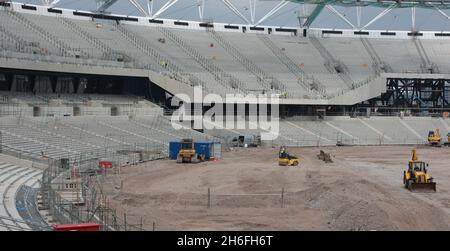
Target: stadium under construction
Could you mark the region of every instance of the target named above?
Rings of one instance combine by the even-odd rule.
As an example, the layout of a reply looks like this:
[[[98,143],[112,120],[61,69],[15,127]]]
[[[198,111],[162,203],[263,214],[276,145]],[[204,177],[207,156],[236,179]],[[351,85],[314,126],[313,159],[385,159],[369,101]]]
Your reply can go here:
[[[447,170],[450,140],[450,29],[444,23],[450,24],[450,1],[323,1],[309,0],[278,1],[184,0],[138,1],[97,0],[90,7],[72,6],[64,0],[22,1],[0,1],[0,230],[258,230],[450,230],[450,174]],[[422,10],[442,21],[442,27],[425,29],[421,21]],[[420,158],[431,165],[424,175],[412,168],[417,162],[416,149]],[[391,21],[383,24],[382,19],[397,20],[406,15],[406,28],[390,29]],[[411,193],[412,187],[428,187],[424,183],[434,184],[434,194]],[[260,126],[268,116],[271,127]],[[411,168],[401,180],[407,162]],[[130,9],[117,14],[126,3]],[[412,214],[418,221],[408,221]],[[230,102],[229,95],[239,96]],[[409,180],[410,171],[417,175]],[[395,10],[403,13],[392,17]],[[381,28],[371,28],[381,22]]]

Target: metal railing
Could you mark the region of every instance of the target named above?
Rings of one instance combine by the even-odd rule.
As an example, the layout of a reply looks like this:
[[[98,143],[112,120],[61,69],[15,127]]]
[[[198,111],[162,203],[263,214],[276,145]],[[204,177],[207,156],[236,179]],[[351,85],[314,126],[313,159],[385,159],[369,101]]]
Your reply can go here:
[[[178,81],[186,84],[192,86],[201,86],[208,91],[209,89],[208,85],[204,81],[193,75],[183,70],[176,64],[161,54],[156,50],[150,46],[148,42],[143,38],[123,26],[124,25],[117,24],[113,27],[115,27],[119,34],[121,35],[130,42],[138,49],[150,56],[153,60],[159,64],[159,68],[164,71],[168,71],[170,74],[164,73],[164,74]]]
[[[325,87],[319,82],[316,79],[315,81],[310,77],[295,63],[294,63],[292,59],[284,53],[284,51],[277,47],[273,41],[267,35],[263,34],[257,34],[257,36],[271,51],[280,61],[281,63],[285,65],[290,72],[298,79],[298,82],[306,91],[311,92],[315,91],[320,95],[324,97],[327,96]],[[313,83],[307,83],[309,78]]]
[[[39,35],[51,44],[55,46],[59,51],[62,56],[67,56],[71,55],[70,51],[72,51],[69,46],[57,38],[49,32],[32,22],[25,17],[19,13],[14,11],[5,11],[5,13],[9,14],[10,18],[11,17],[23,25],[27,28],[33,31]]]
[[[286,91],[286,86],[280,81],[276,77],[270,76],[252,61],[244,55],[228,41],[220,35],[212,28],[206,28],[207,33],[215,40],[231,55],[239,62],[249,71],[257,77],[258,82],[265,90]]]
[[[53,54],[36,54],[24,53],[17,50],[13,51],[7,50],[0,50],[0,58],[3,58],[7,60],[23,60],[37,62],[58,63],[63,64],[76,65],[89,66],[93,66],[106,69],[112,68],[133,69],[152,69],[146,64],[135,62],[123,62],[104,60],[92,58],[87,59],[85,58],[68,57],[60,56]]]
[[[346,85],[350,86],[353,82],[349,75],[349,72],[346,66],[340,61],[333,56],[318,39],[313,35],[309,35],[309,39],[312,45],[316,48],[320,55],[324,58],[325,62],[324,64],[325,66],[330,72],[335,73],[341,78]]]
[[[89,159],[81,159],[72,165],[69,169],[62,168],[62,163],[58,160],[52,160],[44,171],[42,181],[41,192],[42,204],[44,208],[48,210],[53,220],[59,223],[73,224],[87,222],[94,223],[100,223],[102,231],[144,231],[142,223],[127,222],[126,214],[122,217],[116,214],[116,210],[110,207],[108,201],[103,193],[102,184],[112,173],[104,170],[101,175],[91,176],[84,171],[97,166],[98,162],[98,158],[91,158]],[[73,182],[70,184],[76,184],[78,189],[69,191],[78,199],[74,200],[67,196],[66,182]],[[116,164],[113,172],[119,171],[121,166]]]
[[[2,48],[9,48],[8,44],[9,45],[13,44],[15,48],[14,49],[18,51],[28,53],[32,53],[32,51],[30,47],[30,45],[34,45],[35,44],[26,41],[12,32],[11,32],[1,24],[0,25],[0,34],[2,38]],[[3,39],[5,39],[8,43],[9,44],[4,43]]]
[[[180,47],[184,51],[203,67],[207,71],[214,76],[216,81],[228,90],[231,90],[245,93],[245,84],[240,80],[228,73],[227,73],[221,69],[212,62],[206,58],[202,56],[199,52],[192,47],[179,36],[178,36],[173,32],[168,29],[163,27],[159,27],[159,31]]]
[[[380,57],[371,43],[367,38],[362,38],[361,36],[361,41],[366,50],[371,58],[373,62],[372,64],[375,71],[376,72],[391,72],[393,71],[390,65],[387,63],[383,61],[382,61]]]
[[[95,222],[101,224],[103,231],[143,231],[142,221],[138,223],[127,221],[126,214],[122,216],[117,215],[116,210],[110,207],[107,199],[103,192],[103,184],[107,180],[111,180],[111,176],[119,174],[122,167],[168,157],[159,146],[153,144],[144,143],[131,146],[122,145],[118,146],[110,146],[104,149],[83,153],[69,161],[65,169],[62,160],[47,158],[47,167],[43,173],[41,185],[41,198],[43,209],[48,210],[53,220],[59,223],[66,223],[70,224],[86,222]],[[101,160],[107,160],[113,162],[113,168],[109,170],[100,170],[97,163]],[[80,188],[75,190],[67,190],[66,183],[77,184]],[[96,170],[94,176],[91,170]]]
[[[135,162],[140,162],[163,158],[168,155],[165,142],[161,142],[156,140],[151,140],[147,137],[140,142],[133,142],[125,141],[124,137],[120,140],[108,135],[104,136],[96,134],[90,131],[70,125],[67,129],[80,131],[80,136],[75,136],[79,133],[65,133],[58,130],[49,130],[53,125],[38,123],[33,120],[22,118],[18,119],[17,126],[11,125],[2,126],[0,133],[3,152],[4,151],[11,155],[44,163],[49,159],[64,158],[68,158],[71,163],[87,158],[117,158],[117,163],[123,164]],[[29,143],[23,143],[19,145],[9,143],[16,138]],[[83,137],[93,137],[100,139],[99,142],[90,140],[83,140]],[[55,126],[59,127],[68,125],[64,123],[55,122]],[[10,131],[9,127],[16,128],[22,128],[22,131],[16,132],[14,130]],[[104,139],[104,146],[102,139]]]
[[[414,37],[413,40],[413,41],[418,53],[421,60],[421,66],[422,72],[427,73],[439,73],[439,70],[436,64],[432,63],[424,47],[423,46],[422,42],[418,39]]]
[[[58,22],[59,21],[71,30],[87,41],[95,47],[104,53],[103,58],[109,60],[115,60],[117,61],[120,57],[120,53],[114,50],[106,44],[101,41],[100,40],[95,38],[90,34],[77,25],[76,23],[72,21],[67,18],[59,17],[57,17]]]
[[[344,89],[337,93],[336,93],[329,95],[330,98],[334,98],[337,97],[342,96],[351,91],[367,85],[374,82],[377,79],[381,77],[381,75],[379,72],[375,72],[374,74],[370,76],[366,79],[357,82],[353,82],[350,87],[349,89]]]

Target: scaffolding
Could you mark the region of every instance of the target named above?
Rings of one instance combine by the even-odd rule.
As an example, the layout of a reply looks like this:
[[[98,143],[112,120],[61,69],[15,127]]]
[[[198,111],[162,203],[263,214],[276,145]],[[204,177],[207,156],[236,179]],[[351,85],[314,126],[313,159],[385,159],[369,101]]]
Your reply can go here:
[[[122,216],[118,216],[115,209],[111,207],[102,190],[102,183],[107,177],[109,171],[103,170],[100,175],[92,175],[85,171],[97,165],[98,159],[85,159],[73,164],[70,168],[63,168],[63,164],[61,160],[54,160],[50,161],[48,166],[43,173],[41,191],[42,209],[48,210],[53,220],[61,224],[94,223],[102,224],[101,231],[144,231],[142,222],[136,223],[127,221],[126,214]],[[76,189],[68,188],[67,184],[77,184]],[[120,170],[121,166],[115,165],[113,172]]]

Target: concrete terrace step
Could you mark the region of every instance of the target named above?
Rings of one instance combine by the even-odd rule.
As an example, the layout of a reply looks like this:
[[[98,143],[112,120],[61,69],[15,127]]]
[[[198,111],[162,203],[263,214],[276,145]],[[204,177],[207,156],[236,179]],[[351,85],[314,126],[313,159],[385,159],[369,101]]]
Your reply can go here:
[[[36,187],[37,181],[42,174],[42,170],[29,167],[22,167],[4,162],[0,162],[0,226],[0,230],[30,230],[30,227],[22,221],[18,222],[21,218],[16,206],[16,201],[15,201],[17,193],[21,186],[25,184],[29,184]]]

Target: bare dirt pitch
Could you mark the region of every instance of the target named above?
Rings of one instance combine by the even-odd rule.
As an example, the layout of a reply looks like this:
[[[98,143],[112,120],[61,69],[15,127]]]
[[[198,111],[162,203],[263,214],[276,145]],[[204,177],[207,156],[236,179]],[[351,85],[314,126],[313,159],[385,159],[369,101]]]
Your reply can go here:
[[[301,158],[301,164],[296,167],[282,167],[277,164],[278,149],[243,149],[224,153],[223,158],[218,161],[196,164],[176,164],[175,161],[165,160],[150,162],[137,166],[123,168],[120,177],[109,175],[110,184],[105,184],[105,191],[108,195],[110,205],[118,210],[119,214],[127,213],[127,218],[136,221],[143,218],[145,228],[151,230],[154,224],[156,230],[450,230],[450,147],[435,148],[423,146],[417,147],[420,159],[429,162],[429,170],[437,183],[437,193],[422,194],[409,192],[403,187],[402,177],[413,147],[407,146],[375,146],[373,147],[332,147],[310,148],[288,148],[290,153]],[[316,158],[320,149],[331,153],[334,163],[324,163]],[[123,180],[123,190],[118,189],[119,180]],[[208,188],[210,188],[210,208],[208,208]]]

